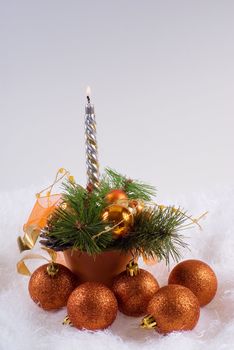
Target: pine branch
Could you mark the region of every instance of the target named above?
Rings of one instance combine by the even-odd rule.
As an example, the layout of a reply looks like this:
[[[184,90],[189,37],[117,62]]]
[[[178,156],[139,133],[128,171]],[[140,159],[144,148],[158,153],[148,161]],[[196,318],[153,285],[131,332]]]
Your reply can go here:
[[[177,262],[180,258],[180,249],[188,246],[183,240],[183,236],[180,234],[180,230],[185,222],[188,220],[187,214],[179,209],[175,210],[174,207],[168,207],[165,209],[161,209],[157,206],[145,209],[142,213],[135,218],[135,222],[131,232],[116,243],[118,243],[118,249],[122,249],[126,251],[130,250],[137,255],[138,255],[144,252],[145,256],[151,258],[156,257],[160,260],[165,259],[168,264],[171,256]]]
[[[109,168],[105,168],[106,173],[106,177],[105,175],[104,180],[108,183],[111,188],[120,189],[124,190],[128,196],[129,199],[141,199],[147,201],[148,201],[152,200],[152,196],[156,196],[156,191],[154,187],[152,186],[139,181],[128,178]]]
[[[143,253],[148,257],[156,257],[160,260],[165,259],[168,264],[170,257],[177,261],[180,259],[180,249],[187,247],[180,232],[183,228],[188,228],[192,223],[191,219],[183,210],[172,207],[163,208],[156,205],[151,207],[145,201],[145,207],[141,213],[134,216],[134,224],[129,233],[122,237],[116,237],[112,232],[113,223],[107,223],[102,221],[102,214],[108,204],[105,198],[108,192],[113,189],[123,189],[126,193],[129,199],[133,199],[149,201],[155,193],[155,189],[153,187],[135,180],[131,180],[111,169],[106,169],[106,173],[101,179],[99,188],[91,192],[79,185],[67,182],[63,184],[63,191],[62,195],[63,203],[55,211],[48,221],[47,226],[43,229],[41,234],[42,244],[55,250],[63,250],[71,248],[76,248],[91,255],[97,254],[107,250],[114,250],[131,251],[135,254],[139,255]]]
[[[106,224],[100,220],[101,214],[106,204],[103,198],[102,198],[95,192],[90,193],[82,187],[76,184],[64,183],[63,185],[64,189],[62,205],[58,208],[56,210],[49,221],[47,226],[43,230],[41,243],[52,248],[54,246],[58,251],[58,248],[70,247],[77,248],[82,251],[92,254],[100,253],[109,243],[113,239],[110,233],[101,235],[96,241],[91,238],[98,233],[105,230]]]

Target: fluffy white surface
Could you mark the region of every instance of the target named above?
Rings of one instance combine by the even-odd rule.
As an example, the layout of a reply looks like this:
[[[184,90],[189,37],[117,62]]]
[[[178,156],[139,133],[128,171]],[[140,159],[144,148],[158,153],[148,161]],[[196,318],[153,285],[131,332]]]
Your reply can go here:
[[[80,331],[67,326],[63,326],[61,322],[66,314],[66,309],[55,312],[46,312],[37,307],[30,299],[27,290],[28,278],[17,274],[15,266],[20,257],[16,243],[16,236],[22,232],[21,228],[28,215],[34,200],[32,193],[36,191],[32,188],[11,193],[0,194],[1,212],[0,219],[1,223],[0,246],[0,350],[13,350],[51,349],[62,350],[84,349],[88,350],[109,349],[135,349],[156,349],[160,350],[169,349],[184,349],[189,350],[196,349],[234,349],[234,343],[234,243],[234,190],[226,190],[210,194],[196,194],[186,197],[178,197],[178,202],[190,212],[195,215],[208,210],[210,215],[202,222],[203,232],[196,229],[185,232],[189,239],[191,252],[184,252],[184,258],[198,258],[209,263],[218,276],[219,286],[215,299],[207,306],[202,309],[199,323],[193,331],[173,334],[166,336],[159,335],[154,331],[143,330],[138,327],[140,319],[126,317],[119,313],[115,322],[108,330],[96,332]],[[162,262],[148,269],[157,277],[161,285],[165,285],[168,277],[168,270]],[[170,204],[178,204],[171,201]],[[38,266],[42,263],[38,261]]]

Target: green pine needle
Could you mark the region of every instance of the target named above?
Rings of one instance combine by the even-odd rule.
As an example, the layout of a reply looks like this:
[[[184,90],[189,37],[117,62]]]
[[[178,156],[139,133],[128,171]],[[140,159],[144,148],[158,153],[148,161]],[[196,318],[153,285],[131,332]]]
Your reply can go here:
[[[106,174],[103,179],[105,183],[108,183],[110,188],[109,189],[113,188],[116,189],[121,189],[127,193],[129,199],[141,199],[147,201],[153,200],[152,199],[152,197],[156,195],[156,191],[154,187],[152,186],[136,180],[133,180],[122,175],[114,170],[113,170],[109,168],[105,168]]]
[[[49,220],[47,226],[43,229],[42,234],[43,239],[41,243],[48,247],[57,250],[62,250],[70,248],[78,249],[83,252],[93,255],[109,250],[113,250],[130,251],[134,254],[138,255],[144,253],[145,257],[152,258],[164,259],[168,264],[170,257],[177,261],[180,259],[180,249],[187,247],[180,232],[188,223],[191,224],[191,220],[186,213],[179,209],[175,210],[172,206],[163,209],[158,206],[150,206],[146,203],[151,200],[155,193],[155,188],[149,185],[128,178],[111,169],[107,168],[104,175],[101,179],[100,184],[98,189],[91,192],[79,185],[68,182],[63,184],[63,191],[62,195],[63,201],[62,205],[57,209]],[[121,189],[126,192],[129,199],[145,200],[145,207],[142,212],[134,217],[134,224],[129,233],[122,237],[116,237],[112,232],[112,227],[115,223],[107,223],[102,221],[102,213],[108,205],[104,197],[113,189]]]
[[[141,214],[136,217],[134,226],[131,232],[123,238],[119,243],[121,249],[134,251],[134,254],[138,255],[144,252],[144,255],[149,258],[153,258],[157,257],[160,260],[165,259],[166,263],[169,263],[170,257],[177,262],[180,258],[180,249],[188,246],[183,240],[183,236],[180,234],[180,230],[188,219],[187,214],[179,209],[175,210],[174,207],[168,207],[164,209],[160,209],[160,207],[156,206],[144,210]]]

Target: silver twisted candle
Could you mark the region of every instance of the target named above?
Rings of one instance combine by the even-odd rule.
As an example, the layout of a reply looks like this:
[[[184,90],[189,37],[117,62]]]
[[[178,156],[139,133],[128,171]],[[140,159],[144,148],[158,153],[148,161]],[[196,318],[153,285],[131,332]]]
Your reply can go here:
[[[86,155],[87,175],[88,181],[87,186],[94,188],[98,188],[99,180],[99,173],[98,152],[97,148],[96,129],[96,122],[95,118],[94,107],[90,102],[90,89],[88,86],[87,91],[87,97],[88,103],[86,104],[85,111],[85,124],[86,146]]]

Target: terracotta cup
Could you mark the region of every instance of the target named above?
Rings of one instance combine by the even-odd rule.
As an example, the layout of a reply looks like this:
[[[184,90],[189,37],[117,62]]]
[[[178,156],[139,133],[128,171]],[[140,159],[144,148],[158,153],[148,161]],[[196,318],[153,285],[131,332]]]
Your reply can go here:
[[[132,255],[129,253],[123,253],[119,251],[109,251],[99,254],[94,258],[86,253],[82,253],[78,250],[67,250],[63,252],[66,266],[79,278],[80,282],[92,281],[101,282],[110,287],[112,284],[114,277],[126,269],[126,266],[132,258]]]

